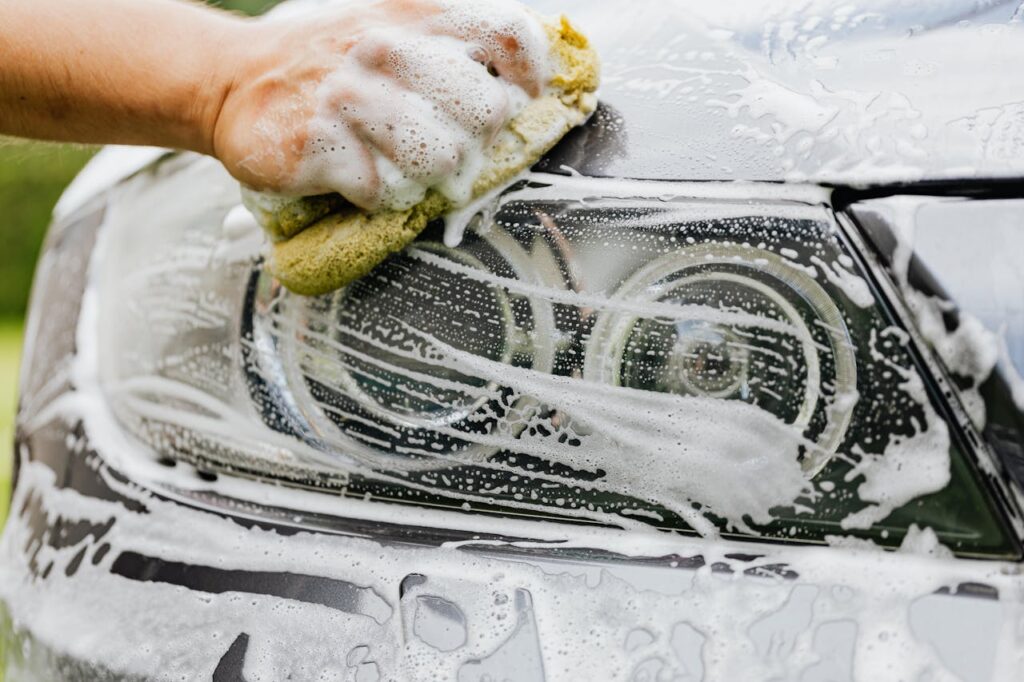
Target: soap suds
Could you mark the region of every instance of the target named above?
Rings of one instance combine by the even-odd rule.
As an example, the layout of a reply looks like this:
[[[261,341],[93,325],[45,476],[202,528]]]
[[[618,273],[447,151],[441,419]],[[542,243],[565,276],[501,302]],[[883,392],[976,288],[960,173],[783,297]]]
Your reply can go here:
[[[444,215],[445,227],[444,244],[450,248],[458,247],[464,236],[465,232],[471,221],[479,216],[481,223],[486,224],[491,219],[491,215],[499,197],[505,192],[507,186],[498,186],[463,207],[454,209]],[[522,174],[517,178],[512,179],[507,185],[512,185],[519,179],[526,177],[526,174]]]
[[[934,530],[929,527],[921,528],[912,523],[899,547],[899,552],[943,559],[954,559],[953,552],[940,542]]]
[[[890,442],[882,455],[859,453],[860,459],[846,476],[848,483],[863,475],[864,480],[857,489],[860,499],[873,504],[842,519],[841,526],[845,529],[864,529],[888,517],[894,510],[923,495],[944,489],[951,481],[948,427],[930,406],[923,382],[916,373],[897,366],[877,350],[877,339],[871,339],[872,353],[876,361],[887,365],[904,380],[902,387],[924,409],[924,423],[920,424],[917,433],[909,437],[896,436]],[[892,327],[888,332],[905,341],[905,335]]]
[[[869,308],[875,305],[875,300],[865,280],[861,277],[851,272],[839,262],[827,263],[816,257],[812,257],[811,261],[821,268],[828,280],[841,289],[846,296],[857,306],[863,308]]]
[[[225,240],[234,241],[251,234],[254,230],[259,231],[259,225],[250,211],[244,205],[239,205],[232,209],[225,218],[223,224],[223,233]]]
[[[996,335],[989,331],[975,317],[964,311],[957,311],[958,325],[952,332],[947,329],[943,314],[955,308],[951,302],[919,292],[909,281],[909,272],[913,249],[917,210],[929,198],[909,197],[894,197],[886,201],[887,214],[891,219],[896,245],[892,258],[894,280],[915,320],[917,329],[927,341],[948,371],[971,381],[970,385],[958,391],[965,410],[977,428],[983,428],[985,423],[985,403],[979,392],[980,386],[991,374],[998,360],[998,341]]]
[[[540,17],[517,2],[441,0],[419,11],[416,19],[389,20],[386,11],[368,12],[359,27],[359,41],[345,52],[319,85],[316,96],[319,106],[308,128],[306,145],[293,184],[306,197],[337,192],[364,211],[404,210],[420,202],[431,188],[458,205],[466,203],[496,135],[533,98],[539,95],[553,74],[548,37]]]

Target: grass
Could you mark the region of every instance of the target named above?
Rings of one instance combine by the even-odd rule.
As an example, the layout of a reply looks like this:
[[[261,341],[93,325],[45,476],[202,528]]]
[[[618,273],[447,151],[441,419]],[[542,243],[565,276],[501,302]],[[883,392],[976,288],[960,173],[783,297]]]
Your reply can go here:
[[[94,152],[93,149],[64,145],[19,142],[0,139],[0,213],[4,220],[3,231],[4,247],[0,252],[0,320],[23,316],[34,268],[53,206],[65,187]]]
[[[14,431],[14,418],[16,409],[17,379],[22,339],[22,325],[20,321],[0,322],[0,525],[6,517],[10,493]]]

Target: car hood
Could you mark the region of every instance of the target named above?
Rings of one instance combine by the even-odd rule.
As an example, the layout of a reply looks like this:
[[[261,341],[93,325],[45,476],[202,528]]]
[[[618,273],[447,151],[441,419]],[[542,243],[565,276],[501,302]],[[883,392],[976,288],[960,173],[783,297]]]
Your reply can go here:
[[[638,0],[627,3],[597,3],[574,0],[539,0],[530,3],[543,13],[565,12],[593,40],[603,61],[602,112],[549,160],[551,166],[566,164],[583,173],[649,179],[804,181],[840,185],[855,185],[974,178],[1019,177],[1024,169],[1024,77],[1018,67],[1024,54],[1024,26],[1013,18],[1015,3],[946,0],[934,3],[876,0],[854,3],[815,0],[801,3],[681,2]]]

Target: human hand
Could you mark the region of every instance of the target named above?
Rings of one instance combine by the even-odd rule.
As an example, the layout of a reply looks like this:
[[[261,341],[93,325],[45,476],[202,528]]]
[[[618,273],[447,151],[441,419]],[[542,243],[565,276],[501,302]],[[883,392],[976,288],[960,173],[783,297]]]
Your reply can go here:
[[[302,18],[251,22],[232,36],[239,56],[212,132],[213,152],[235,177],[254,189],[299,197],[337,192],[362,209],[407,208],[421,200],[427,188],[434,187],[457,203],[468,200],[476,170],[482,165],[482,153],[526,99],[541,94],[548,77],[549,45],[539,18],[518,3],[493,0],[376,0],[339,3]]]

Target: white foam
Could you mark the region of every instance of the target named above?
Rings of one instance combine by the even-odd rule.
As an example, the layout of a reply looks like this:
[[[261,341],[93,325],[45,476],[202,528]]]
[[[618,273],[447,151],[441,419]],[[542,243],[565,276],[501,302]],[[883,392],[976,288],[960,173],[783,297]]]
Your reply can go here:
[[[934,530],[929,527],[921,528],[912,523],[899,547],[899,552],[939,558],[951,559],[955,556],[952,551],[940,542]]]
[[[926,197],[893,197],[885,201],[897,243],[892,258],[892,265],[895,282],[915,320],[917,329],[949,371],[971,381],[970,385],[959,390],[962,405],[976,427],[982,429],[986,420],[985,404],[979,392],[980,386],[991,374],[998,360],[998,339],[979,320],[965,311],[958,311],[959,325],[952,331],[947,330],[943,313],[953,309],[953,304],[943,299],[925,294],[914,287],[909,280],[909,267],[913,255],[917,210],[925,203],[935,199]]]
[[[231,210],[225,218],[222,227],[224,238],[230,241],[234,241],[245,238],[254,233],[258,233],[260,228],[256,219],[253,215],[245,206],[240,204]]]
[[[451,211],[445,215],[445,225],[444,244],[451,248],[459,246],[467,228],[474,219],[479,215],[482,224],[486,224],[497,199],[507,189],[506,185],[501,185],[461,208]],[[510,181],[508,185],[513,184],[528,174],[524,173]]]
[[[813,255],[810,260],[821,268],[828,280],[842,291],[850,301],[859,307],[867,309],[875,306],[875,300],[865,280],[844,267],[840,262],[827,263]]]
[[[865,480],[856,490],[861,500],[872,504],[862,510],[849,515],[840,522],[843,529],[865,529],[886,518],[895,510],[923,495],[944,489],[951,481],[950,460],[950,440],[946,424],[930,405],[924,384],[915,370],[901,368],[875,349],[876,339],[872,339],[871,353],[875,361],[886,365],[904,379],[901,388],[919,404],[924,414],[924,422],[911,437],[893,436],[881,455],[860,452],[860,461],[846,474],[846,481],[852,481],[863,475]],[[903,336],[896,328],[890,328],[885,333]]]
[[[552,68],[549,42],[539,17],[516,2],[444,0],[436,13],[425,12],[418,20],[381,20],[360,25],[360,42],[340,58],[336,67],[324,78],[317,91],[318,108],[309,126],[308,139],[291,190],[306,196],[337,192],[364,210],[407,209],[423,199],[428,189],[435,189],[458,206],[468,203],[475,183],[499,134],[531,98],[544,95]]]
[[[729,520],[736,527],[744,528],[747,515],[759,524],[771,521],[771,508],[789,504],[803,494],[811,495],[810,486],[799,464],[799,446],[815,447],[804,440],[800,432],[764,410],[742,402],[680,396],[608,385],[500,365],[455,349],[437,339],[412,329],[408,330],[427,339],[444,364],[502,384],[558,410],[579,425],[582,446],[559,448],[545,441],[543,451],[549,458],[579,470],[606,472],[595,487],[627,495],[640,496],[674,510],[703,534],[714,534],[713,526],[689,505],[698,502]],[[530,439],[521,437],[514,446],[520,451]]]

